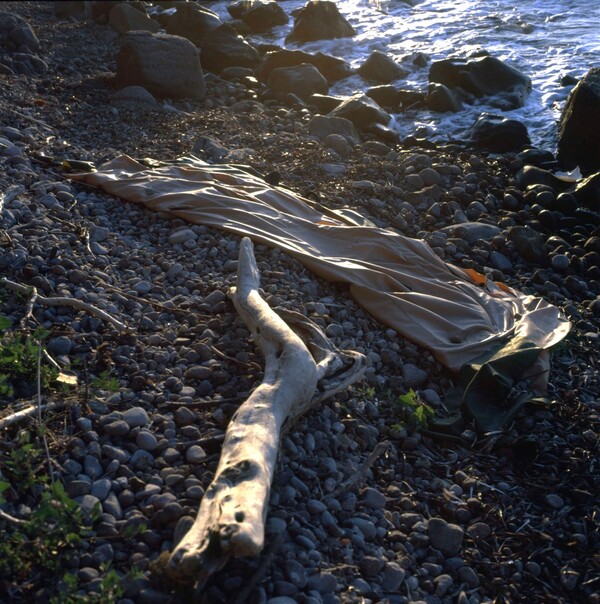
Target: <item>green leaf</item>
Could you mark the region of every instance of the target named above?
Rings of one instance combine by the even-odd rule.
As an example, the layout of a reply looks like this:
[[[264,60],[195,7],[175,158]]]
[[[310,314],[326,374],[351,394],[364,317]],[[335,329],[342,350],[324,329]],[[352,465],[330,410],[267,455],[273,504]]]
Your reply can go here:
[[[12,321],[7,317],[3,315],[0,315],[0,331],[4,331],[12,326]]]

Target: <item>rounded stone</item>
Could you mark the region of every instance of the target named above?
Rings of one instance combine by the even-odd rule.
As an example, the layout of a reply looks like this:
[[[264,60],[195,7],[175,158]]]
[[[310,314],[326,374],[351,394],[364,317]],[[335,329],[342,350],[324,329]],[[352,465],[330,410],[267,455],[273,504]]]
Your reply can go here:
[[[150,432],[146,430],[141,430],[136,437],[136,444],[142,449],[150,452],[155,450],[157,446],[158,442],[156,437]]]
[[[203,448],[198,445],[191,445],[186,451],[186,462],[193,464],[198,464],[206,459],[207,455]]]
[[[127,410],[122,414],[122,419],[128,424],[130,428],[141,427],[145,425],[149,422],[149,418],[147,412],[143,408],[139,407],[134,407]]]

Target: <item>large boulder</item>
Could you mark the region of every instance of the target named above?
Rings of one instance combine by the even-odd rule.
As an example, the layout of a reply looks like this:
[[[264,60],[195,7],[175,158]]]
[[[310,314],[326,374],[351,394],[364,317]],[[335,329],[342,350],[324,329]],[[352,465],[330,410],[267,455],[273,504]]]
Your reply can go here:
[[[40,48],[38,39],[27,21],[17,15],[6,12],[0,12],[0,74],[9,75],[19,74],[24,75],[31,75],[44,72],[47,68],[46,64],[37,54]]]
[[[358,94],[346,99],[329,114],[332,117],[342,117],[349,120],[360,130],[367,130],[374,124],[379,124],[386,125],[391,120],[391,116],[386,112],[372,99],[363,94]]]
[[[313,94],[326,94],[328,91],[328,83],[316,67],[310,64],[301,64],[289,67],[281,67],[273,70],[270,75],[267,81],[267,86],[273,96],[280,100],[284,100],[290,93],[301,99],[306,100]]]
[[[270,51],[265,54],[258,70],[257,76],[260,81],[266,81],[273,69],[306,63],[314,65],[330,84],[331,83],[354,74],[354,70],[344,60],[320,52],[313,54],[298,50],[292,50],[282,49],[280,50]]]
[[[115,5],[111,10],[108,17],[108,24],[120,34],[135,30],[157,32],[160,28],[159,23],[151,18],[144,12],[135,7],[131,4],[126,2],[122,2]]]
[[[296,42],[302,43],[326,39],[332,39],[355,36],[356,32],[347,20],[341,15],[335,2],[324,0],[309,0],[305,7],[296,13],[294,25],[292,30],[285,39],[286,43]]]
[[[229,67],[243,67],[256,68],[260,62],[260,56],[257,50],[249,43],[243,39],[231,25],[225,23],[210,31],[203,38],[201,46],[201,60],[203,68],[217,74]]]
[[[526,126],[517,120],[505,118],[501,116],[489,114],[482,114],[476,121],[470,132],[470,142],[477,147],[498,153],[503,153],[513,151],[518,151],[531,144],[528,134]]]
[[[170,17],[166,29],[166,33],[183,37],[194,43],[197,47],[201,46],[202,41],[207,33],[219,27],[222,23],[220,17],[214,12],[195,3],[185,3],[177,8],[176,13]]]
[[[495,106],[507,110],[522,107],[531,89],[531,79],[517,69],[492,56],[485,56],[469,59],[451,58],[433,62],[429,70],[429,81],[443,84],[452,90],[456,89],[464,93],[465,101],[472,97],[478,98],[487,97],[498,97],[491,100]]]
[[[572,90],[563,109],[559,124],[558,153],[558,159],[566,168],[572,169],[578,165],[584,176],[600,170],[600,68],[596,67],[589,71]]]
[[[165,97],[204,99],[206,92],[204,79],[199,59],[199,52],[192,42],[182,37],[165,34],[140,31],[128,32],[123,38],[117,57],[116,85],[119,89],[128,86],[142,86],[152,94]]]
[[[287,24],[289,20],[288,16],[278,3],[273,0],[241,0],[232,4],[228,5],[227,9],[231,16],[236,19],[241,19],[250,29],[253,33],[263,33],[275,27]]]
[[[16,52],[28,54],[36,53],[40,47],[38,39],[28,22],[18,15],[7,12],[0,12],[0,49],[12,52]]]
[[[404,69],[390,57],[381,51],[374,50],[371,54],[358,69],[358,74],[368,80],[372,80],[384,83],[388,83],[405,77],[409,73]]]

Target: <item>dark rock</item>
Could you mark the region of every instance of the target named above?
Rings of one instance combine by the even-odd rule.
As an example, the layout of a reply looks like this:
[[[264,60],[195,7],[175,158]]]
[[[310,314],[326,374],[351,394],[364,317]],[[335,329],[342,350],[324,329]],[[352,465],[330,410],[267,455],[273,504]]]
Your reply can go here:
[[[600,171],[600,147],[597,142],[600,138],[600,68],[596,67],[590,70],[573,89],[569,95],[561,115],[559,126],[558,151],[558,159],[568,170],[579,166],[584,176]]]
[[[386,112],[373,100],[363,94],[358,94],[348,98],[344,101],[329,114],[332,117],[343,117],[350,120],[358,129],[363,129],[374,123],[386,124],[391,120],[391,116]]]
[[[429,74],[429,81],[446,85],[449,89],[458,89],[477,98],[501,95],[506,105],[505,109],[522,107],[531,89],[531,79],[520,71],[492,56],[485,56],[471,59],[451,58],[433,62],[430,67]]]
[[[219,27],[222,23],[218,15],[196,3],[186,3],[178,6],[176,13],[169,20],[166,29],[167,34],[180,36],[186,38],[199,47],[207,33]]]
[[[599,171],[578,183],[573,193],[574,196],[578,203],[596,212],[600,211],[600,173]]]
[[[287,15],[278,3],[274,1],[258,0],[242,0],[231,4],[227,8],[228,12],[236,19],[240,19],[247,24],[251,31],[255,33],[260,33],[268,31],[274,27],[286,25],[289,20]]]
[[[532,165],[525,165],[516,175],[516,180],[519,187],[524,190],[531,185],[546,185],[557,191],[564,191],[573,185],[573,180],[562,177],[558,177],[548,170]]]
[[[326,94],[328,91],[328,84],[326,80],[314,65],[308,64],[302,64],[293,66],[276,68],[272,71],[267,81],[267,85],[273,96],[282,101],[287,95],[292,94],[301,99],[306,100],[313,94]]]
[[[205,95],[205,84],[198,56],[198,50],[189,40],[176,36],[139,31],[126,33],[123,38],[117,58],[117,69],[115,81],[117,88],[123,88],[127,86],[142,86],[154,95],[172,97],[203,99]]]
[[[508,239],[514,242],[518,253],[526,261],[535,264],[545,264],[547,260],[547,251],[540,233],[527,226],[515,226],[509,228],[507,232]]]
[[[286,43],[295,42],[301,43],[326,39],[332,39],[355,36],[356,32],[350,24],[340,13],[336,3],[328,0],[309,0],[305,7],[297,12],[292,30],[285,39]]]
[[[522,151],[516,155],[516,159],[521,160],[524,165],[531,165],[541,167],[548,166],[555,163],[555,158],[552,152],[544,149],[536,148],[530,148]]]
[[[332,134],[341,135],[352,144],[358,144],[360,141],[360,137],[356,129],[351,121],[345,118],[316,115],[312,118],[308,124],[308,130],[311,135],[316,136],[322,140]]]
[[[81,20],[91,16],[91,10],[90,3],[84,0],[68,0],[66,1],[57,1],[53,2],[54,13],[56,17],[66,19],[70,18],[81,19]]]
[[[218,74],[224,69],[230,67],[246,67],[255,68],[260,62],[260,56],[257,50],[240,36],[230,24],[224,24],[206,33],[202,41],[201,63],[204,69]]]
[[[518,150],[531,143],[527,132],[526,126],[517,120],[505,118],[500,116],[488,114],[483,114],[477,119],[470,132],[470,142],[476,146],[494,152],[501,153]]]
[[[123,34],[130,31],[144,31],[157,32],[160,28],[160,24],[149,17],[145,11],[138,10],[132,3],[124,2],[120,2],[111,9],[108,18],[109,25],[120,34]]]
[[[366,96],[374,100],[378,105],[391,111],[396,112],[400,110],[402,103],[402,95],[400,90],[392,85],[386,84],[384,85],[376,86],[369,88],[366,92]]]
[[[329,83],[348,77],[354,73],[354,70],[343,60],[333,56],[318,52],[313,54],[298,50],[283,50],[268,51],[264,56],[257,72],[257,76],[260,81],[267,81],[272,70],[281,67],[297,65],[305,63],[314,65]]]
[[[461,549],[464,536],[464,531],[460,526],[448,523],[441,518],[434,517],[429,520],[428,525],[428,534],[432,546],[447,555],[456,555]]]
[[[371,54],[357,70],[359,75],[368,80],[374,80],[384,83],[388,83],[405,77],[409,73],[404,69],[390,57],[381,51],[374,50]]]
[[[308,103],[316,107],[319,113],[325,114],[329,113],[341,104],[345,100],[341,98],[328,95],[314,94],[307,99]]]
[[[445,112],[456,112],[462,110],[462,103],[450,88],[443,84],[432,82],[429,86],[429,92],[427,98],[427,106],[433,111],[444,113]]]
[[[17,52],[27,54],[32,54],[37,52],[40,48],[39,41],[28,22],[18,15],[8,12],[0,12],[0,48],[12,52]]]

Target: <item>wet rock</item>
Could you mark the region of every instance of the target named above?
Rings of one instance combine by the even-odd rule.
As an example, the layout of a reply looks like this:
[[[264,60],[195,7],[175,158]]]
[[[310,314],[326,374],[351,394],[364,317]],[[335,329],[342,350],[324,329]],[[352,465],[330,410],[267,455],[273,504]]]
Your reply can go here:
[[[378,50],[374,50],[358,69],[357,73],[367,80],[374,80],[384,83],[388,83],[405,77],[409,73],[404,69],[390,57],[384,53]]]
[[[442,113],[451,112],[459,112],[462,108],[462,102],[448,86],[440,83],[431,82],[429,85],[427,99],[427,107],[433,111]]]
[[[496,105],[504,109],[515,109],[523,106],[531,89],[531,79],[520,71],[494,57],[486,56],[466,59],[458,58],[451,58],[432,62],[429,71],[429,81],[443,84],[449,88],[464,92],[477,98],[497,96]]]
[[[263,0],[242,0],[227,6],[228,11],[234,18],[242,20],[250,29],[254,33],[261,33],[269,31],[274,27],[286,25],[289,20],[287,15],[281,6],[276,2],[272,0],[267,1]]]
[[[318,2],[310,2],[296,14],[292,30],[285,38],[286,43],[296,42],[301,43],[327,39],[332,39],[355,36],[356,32],[350,24],[340,13],[335,2],[327,0],[322,0]]]
[[[117,57],[116,85],[119,89],[128,86],[141,86],[153,94],[159,96],[204,99],[206,91],[203,74],[199,62],[197,49],[190,41],[180,37],[164,34],[139,31],[133,31],[124,35]]]
[[[511,151],[516,151],[530,144],[530,141],[526,126],[517,120],[490,114],[482,114],[476,121],[469,133],[469,141],[477,147],[498,153],[505,153]]]

